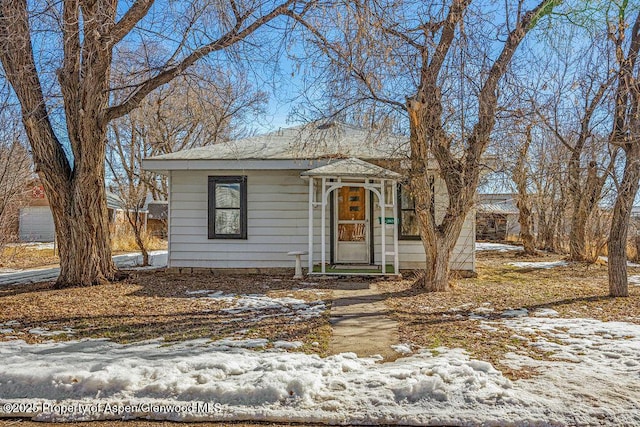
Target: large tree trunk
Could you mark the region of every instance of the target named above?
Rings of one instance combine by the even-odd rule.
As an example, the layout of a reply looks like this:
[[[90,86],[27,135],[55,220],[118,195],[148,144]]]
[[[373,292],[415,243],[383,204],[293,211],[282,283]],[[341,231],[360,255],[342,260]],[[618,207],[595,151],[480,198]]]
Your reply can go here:
[[[614,207],[608,246],[609,295],[616,297],[628,297],[627,266],[627,254],[626,250],[630,216],[634,200],[640,185],[640,145],[634,143],[626,152],[626,159],[623,178],[619,185],[617,198]]]
[[[569,260],[582,262],[587,260],[587,243],[586,245],[587,236],[586,229],[587,231],[588,213],[583,209],[574,209],[571,221],[570,236],[569,234],[570,255]]]
[[[132,86],[122,96],[123,102],[110,106],[110,101],[115,101],[110,83],[113,50],[147,15],[154,0],[131,1],[129,6],[108,0],[90,1],[66,0],[53,4],[47,10],[57,19],[55,27],[59,29],[61,46],[54,43],[45,44],[38,56],[62,59],[56,72],[64,108],[65,139],[72,152],[69,159],[54,131],[40,80],[39,71],[51,76],[50,62],[46,59],[36,67],[32,45],[32,32],[29,26],[31,3],[26,0],[2,0],[0,4],[0,61],[21,105],[23,121],[32,150],[36,170],[42,179],[50,202],[59,243],[61,266],[58,286],[90,285],[114,278],[116,270],[112,262],[104,185],[107,123],[129,113],[150,93],[170,81],[208,54],[225,49],[243,40],[265,24],[296,6],[295,0],[287,0],[266,10],[238,2],[229,2],[226,15],[220,6],[220,36],[188,51],[185,46],[177,50],[184,55],[180,61],[175,54],[164,64],[145,71],[136,69],[129,82]],[[192,28],[181,34],[186,40],[199,30]],[[198,14],[208,14],[204,5]],[[150,78],[139,81],[148,71]]]
[[[512,174],[512,178],[516,185],[517,191],[517,196],[516,205],[519,211],[520,237],[524,247],[525,254],[534,256],[537,252],[535,246],[535,238],[533,232],[533,221],[530,203],[530,197],[528,193],[528,181],[526,164],[528,153],[532,140],[532,126],[528,126],[526,130],[526,139],[519,151],[516,163]]]
[[[426,260],[424,280],[424,289],[430,292],[438,292],[447,291],[449,288],[450,264],[452,250],[457,240],[456,236],[438,236],[435,242],[427,242],[423,240],[423,246],[427,255]]]
[[[519,211],[520,237],[523,244],[525,254],[530,255],[536,255],[537,253],[535,243],[535,237],[532,230],[533,228],[533,218],[531,210],[526,200],[519,198],[517,202],[517,206]]]
[[[442,291],[448,289],[449,262],[467,215],[472,210],[481,167],[481,158],[488,145],[495,122],[498,99],[497,87],[519,45],[536,20],[553,9],[552,1],[544,0],[534,9],[522,15],[515,28],[509,34],[500,54],[490,69],[478,95],[478,119],[471,132],[465,141],[462,156],[452,149],[453,139],[442,123],[444,109],[441,90],[438,79],[448,51],[455,37],[456,30],[471,0],[456,0],[451,3],[451,7],[443,23],[439,42],[432,59],[427,56],[428,49],[424,51],[420,85],[415,96],[407,98],[406,105],[410,126],[411,164],[410,176],[411,192],[415,199],[416,212],[426,255],[426,272],[424,286],[427,291]],[[445,183],[448,197],[446,210],[442,219],[436,220],[435,209],[431,208],[434,190],[429,183],[430,156],[438,162],[438,173]]]
[[[68,198],[69,202],[67,206],[52,205],[51,207],[56,225],[56,233],[60,255],[61,272],[56,283],[57,287],[78,286],[84,286],[103,283],[114,278],[116,270],[111,257],[111,243],[105,194],[103,169],[97,168],[91,173],[87,173],[76,182],[71,183],[72,190]]]
[[[433,292],[445,291],[449,289],[450,259],[468,213],[472,207],[479,170],[474,184],[472,174],[470,183],[465,185],[453,175],[460,172],[454,170],[456,162],[451,157],[448,164],[444,158],[439,159],[440,173],[447,186],[448,199],[445,213],[441,219],[436,217],[437,210],[434,204],[442,202],[435,199],[435,186],[440,184],[433,175],[436,171],[430,170],[428,148],[426,141],[429,137],[429,129],[427,124],[439,119],[439,110],[437,106],[412,99],[406,103],[410,119],[411,166],[410,181],[410,191],[415,200],[416,212],[426,258],[425,273],[423,285],[426,291]]]
[[[7,78],[14,89],[21,104],[23,123],[31,145],[35,168],[42,180],[49,199],[57,235],[61,265],[57,286],[93,285],[114,278],[115,268],[112,261],[106,207],[104,181],[104,167],[106,132],[100,111],[108,104],[108,70],[110,58],[103,58],[103,62],[92,67],[87,65],[94,73],[84,76],[86,87],[80,88],[79,64],[81,52],[77,50],[75,55],[65,59],[64,67],[58,71],[65,102],[65,115],[69,140],[73,154],[73,168],[70,163],[51,125],[35,63],[30,37],[26,1],[15,0],[0,3],[0,15],[4,23],[0,27],[0,56]],[[70,24],[64,30],[68,36],[65,41],[65,54],[80,44],[78,32],[69,27],[78,26],[77,8],[70,2],[65,7],[65,18]],[[89,50],[99,43],[100,32],[96,30],[84,41]],[[97,57],[85,57],[85,64],[93,64]],[[102,69],[108,69],[104,73],[96,72]],[[86,24],[89,29],[96,23]]]

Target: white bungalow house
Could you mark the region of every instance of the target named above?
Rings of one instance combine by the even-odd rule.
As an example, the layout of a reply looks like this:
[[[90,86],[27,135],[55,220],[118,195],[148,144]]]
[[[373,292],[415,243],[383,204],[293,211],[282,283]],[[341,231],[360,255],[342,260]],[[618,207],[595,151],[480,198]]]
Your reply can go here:
[[[425,255],[418,233],[412,199],[402,190],[403,172],[408,156],[408,141],[406,137],[332,123],[318,126],[314,124],[283,129],[264,135],[148,158],[142,163],[145,169],[167,175],[169,179],[168,228],[168,268],[253,269],[293,267],[294,261],[288,252],[303,251],[308,274],[397,274],[399,269],[424,268]],[[451,269],[470,272],[475,270],[475,214],[470,214],[455,249]],[[436,178],[434,208],[437,215],[444,215],[447,199],[443,183]]]

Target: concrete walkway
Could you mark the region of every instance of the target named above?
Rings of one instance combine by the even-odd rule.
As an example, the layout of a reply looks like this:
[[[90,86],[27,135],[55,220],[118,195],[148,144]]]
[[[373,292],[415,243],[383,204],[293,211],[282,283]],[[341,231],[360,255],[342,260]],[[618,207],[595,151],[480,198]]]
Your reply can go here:
[[[45,281],[53,280],[57,278],[59,274],[59,267],[50,267],[46,268],[39,268],[20,270],[12,272],[0,273],[0,286],[35,283]],[[132,268],[142,264],[142,255],[139,253],[130,253],[128,254],[117,255],[113,257],[114,263],[120,268]],[[162,251],[149,251],[149,262],[152,268],[159,268],[167,265],[167,250]]]
[[[391,345],[399,344],[398,324],[388,316],[388,309],[384,302],[384,298],[374,284],[358,282],[342,282],[340,289],[333,291],[334,296],[331,308],[330,317],[333,333],[329,348],[332,354],[347,352],[353,352],[362,357],[381,355],[385,361],[392,361],[402,356],[392,349]]]

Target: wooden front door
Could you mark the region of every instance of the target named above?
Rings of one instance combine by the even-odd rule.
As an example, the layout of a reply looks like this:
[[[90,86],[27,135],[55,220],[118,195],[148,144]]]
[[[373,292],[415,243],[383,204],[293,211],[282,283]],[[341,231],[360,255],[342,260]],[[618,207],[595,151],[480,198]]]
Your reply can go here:
[[[335,263],[369,263],[369,223],[368,192],[362,187],[356,187],[346,186],[338,189],[335,192],[337,211],[334,225],[335,229],[335,244],[336,252]]]

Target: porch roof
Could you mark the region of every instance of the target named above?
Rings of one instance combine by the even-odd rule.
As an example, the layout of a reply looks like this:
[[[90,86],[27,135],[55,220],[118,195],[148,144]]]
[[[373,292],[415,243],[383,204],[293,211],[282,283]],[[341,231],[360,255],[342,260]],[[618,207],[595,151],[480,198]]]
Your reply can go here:
[[[303,172],[300,176],[313,177],[349,177],[370,178],[389,179],[396,180],[402,177],[402,175],[393,171],[384,168],[367,162],[357,158],[351,158],[341,160]]]

